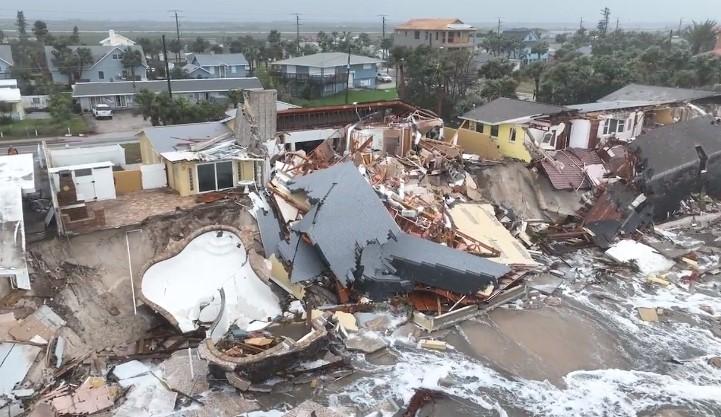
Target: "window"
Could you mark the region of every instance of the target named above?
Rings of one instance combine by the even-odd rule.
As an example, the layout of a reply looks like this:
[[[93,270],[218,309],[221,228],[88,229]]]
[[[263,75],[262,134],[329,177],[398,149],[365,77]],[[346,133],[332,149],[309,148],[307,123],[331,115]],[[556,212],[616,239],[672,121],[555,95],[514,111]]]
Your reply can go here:
[[[438,41],[439,39],[439,32],[436,32],[435,35],[435,40]]]
[[[117,53],[113,53],[112,58],[113,59],[117,60],[118,58],[119,60],[119,55]]]
[[[239,162],[238,177],[239,182],[244,183],[255,182],[254,161],[250,160],[244,160]]]
[[[510,129],[509,142],[514,143],[516,142],[517,130],[516,128],[512,128]]]
[[[37,105],[41,104],[40,103],[40,98],[38,97],[33,97],[32,100],[32,104]]]
[[[428,40],[429,34],[429,32],[424,32],[424,39],[427,40]]]
[[[415,31],[414,34],[414,38],[418,40],[420,39],[420,31]]]
[[[198,177],[198,191],[203,192],[228,189],[234,187],[233,166],[231,161],[197,165]]]
[[[543,148],[548,148],[555,149],[556,145],[556,138],[555,133],[554,131],[550,131],[545,133],[543,138],[542,143]]]
[[[479,133],[484,133],[484,124],[482,123],[476,122],[476,131]]]
[[[404,37],[407,37],[408,35],[408,31],[404,31],[403,34],[404,32]]]
[[[499,126],[497,125],[492,125],[491,127],[490,136],[494,138],[497,138],[499,134]]]
[[[623,133],[626,129],[626,119],[608,119],[604,121],[603,130],[603,135],[612,135],[618,133]]]
[[[103,71],[99,71],[98,74],[98,79],[99,79],[103,80],[104,78],[104,73]]]
[[[195,190],[194,176],[193,173],[193,168],[188,168],[189,187],[190,192]]]
[[[74,171],[75,178],[76,177],[92,176],[92,169],[88,169],[78,169]]]

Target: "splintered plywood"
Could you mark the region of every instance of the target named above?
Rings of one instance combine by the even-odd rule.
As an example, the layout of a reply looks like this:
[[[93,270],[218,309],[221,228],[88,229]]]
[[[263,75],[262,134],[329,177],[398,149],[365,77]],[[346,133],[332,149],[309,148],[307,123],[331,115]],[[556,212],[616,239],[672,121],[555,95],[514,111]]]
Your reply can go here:
[[[481,204],[466,203],[455,205],[449,210],[449,214],[457,230],[483,243],[500,251],[500,257],[487,258],[506,265],[533,267],[539,266],[519,241],[513,237],[507,229],[496,219],[493,207],[489,204]]]

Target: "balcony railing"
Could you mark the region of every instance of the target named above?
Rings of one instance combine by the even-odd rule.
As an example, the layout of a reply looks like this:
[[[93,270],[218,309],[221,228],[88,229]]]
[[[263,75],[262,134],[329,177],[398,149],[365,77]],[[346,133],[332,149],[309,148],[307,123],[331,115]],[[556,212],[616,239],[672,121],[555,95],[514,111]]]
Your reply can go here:
[[[343,83],[347,82],[348,76],[347,72],[336,72],[335,74],[321,75],[302,73],[286,73],[282,71],[277,70],[271,71],[271,75],[288,80],[291,80],[323,84]]]

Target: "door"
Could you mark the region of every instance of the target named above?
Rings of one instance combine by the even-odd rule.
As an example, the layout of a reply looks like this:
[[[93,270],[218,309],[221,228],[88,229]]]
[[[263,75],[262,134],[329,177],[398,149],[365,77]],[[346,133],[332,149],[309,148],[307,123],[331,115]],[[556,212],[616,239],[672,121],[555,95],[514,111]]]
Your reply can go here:
[[[102,200],[116,199],[116,193],[113,174],[111,167],[101,167],[99,168],[94,168],[92,176],[94,180],[95,199],[99,201]]]
[[[215,164],[204,164],[202,165],[197,165],[198,181],[198,191],[202,193],[203,192],[213,191],[216,190]]]
[[[77,200],[87,202],[96,200],[95,181],[92,169],[88,168],[89,169],[78,169],[73,171],[73,179],[75,184]]]
[[[591,132],[591,121],[587,120],[574,120],[571,122],[571,126],[569,146],[571,148],[589,149],[589,144]]]
[[[233,162],[227,161],[229,162],[220,162],[215,164],[216,168],[217,186],[218,190],[233,188],[234,184],[233,166]]]

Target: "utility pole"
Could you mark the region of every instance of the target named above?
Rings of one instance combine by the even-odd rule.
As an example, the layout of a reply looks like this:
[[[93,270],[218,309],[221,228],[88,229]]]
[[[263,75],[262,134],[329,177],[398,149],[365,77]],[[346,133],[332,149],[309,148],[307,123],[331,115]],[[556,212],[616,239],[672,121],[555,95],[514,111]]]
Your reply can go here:
[[[683,18],[681,18],[679,22],[678,30],[677,35],[678,36],[679,36],[680,38],[683,25]]]
[[[501,32],[501,20],[502,19],[498,18],[497,31],[497,35],[500,36]]]
[[[384,61],[387,60],[386,54],[387,52],[385,47],[386,33],[386,19],[387,15],[383,14],[379,15],[378,15],[382,20],[382,41],[381,43],[382,57]]]
[[[345,104],[349,104],[350,79],[351,71],[351,47],[350,42],[348,46],[347,68],[346,88],[345,99]]]
[[[163,52],[165,59],[165,64],[166,76],[168,91],[170,97],[172,100],[172,90],[168,59],[166,43],[166,38],[164,34],[162,36],[162,40]]]
[[[178,13],[182,10],[174,9],[169,11],[173,13],[174,13],[175,20],[176,26],[176,37],[178,45],[179,48],[180,46],[180,37],[179,22],[179,18]],[[180,49],[176,54],[176,63],[177,65],[180,61]],[[166,58],[167,60],[167,55]]]
[[[618,32],[619,30],[620,17],[619,19],[617,16],[615,31]]]
[[[583,17],[581,17],[579,26],[579,30],[583,30],[584,26],[583,28]]]
[[[300,24],[301,26],[300,19],[300,13],[292,13],[296,18],[296,34],[297,52],[297,56],[301,56],[300,37]]]

